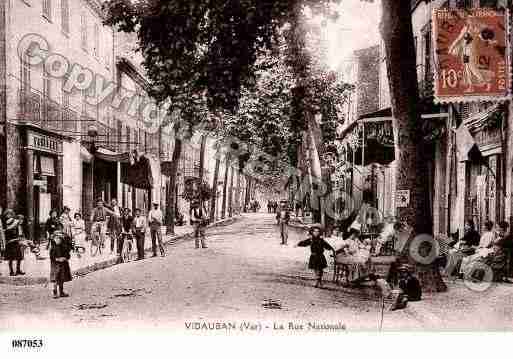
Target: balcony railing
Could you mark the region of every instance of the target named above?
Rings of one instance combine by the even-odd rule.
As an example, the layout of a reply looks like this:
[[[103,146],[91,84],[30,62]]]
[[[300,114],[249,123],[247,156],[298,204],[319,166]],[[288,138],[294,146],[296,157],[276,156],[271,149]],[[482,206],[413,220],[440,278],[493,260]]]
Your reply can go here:
[[[124,135],[120,135],[121,128],[118,125],[118,121],[105,121],[110,123],[114,122],[114,126],[110,126],[94,118],[86,112],[81,113],[72,109],[68,106],[63,106],[55,101],[32,89],[25,88],[21,88],[18,93],[18,107],[17,116],[19,120],[38,126],[44,129],[59,133],[66,136],[75,137],[84,141],[91,141],[92,138],[87,137],[90,126],[93,125],[98,129],[98,137],[94,140],[102,147],[117,152],[124,152],[137,148],[142,152],[147,152],[159,156],[159,133],[149,135],[145,148],[144,143],[136,144],[138,137]],[[126,126],[122,133],[126,133]]]
[[[41,126],[41,98],[39,94],[23,90],[20,90],[19,99],[19,105],[18,118],[35,125]]]

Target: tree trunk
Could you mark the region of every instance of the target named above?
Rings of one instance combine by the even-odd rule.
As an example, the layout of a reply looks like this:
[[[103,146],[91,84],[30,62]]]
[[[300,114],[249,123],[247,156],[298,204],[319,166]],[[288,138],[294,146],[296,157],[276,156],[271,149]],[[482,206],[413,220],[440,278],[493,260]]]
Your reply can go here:
[[[199,194],[200,208],[203,209],[202,185],[203,183],[204,173],[205,151],[207,135],[201,135],[200,144],[200,154],[199,175],[199,181],[198,186]]]
[[[174,133],[175,134],[171,168],[169,187],[169,194],[168,203],[171,205],[168,208],[170,215],[170,221],[168,224],[166,233],[174,236],[175,212],[175,203],[177,199],[175,190],[177,181],[177,177],[178,167],[181,155],[182,149],[182,141],[180,136],[178,133],[178,128],[176,125]]]
[[[223,219],[225,218],[226,212],[227,197],[228,173],[230,166],[231,157],[230,153],[226,153],[225,164],[225,170],[223,188],[222,210],[221,217]]]
[[[216,157],[216,161],[215,165],[213,182],[212,193],[211,205],[210,212],[210,222],[214,222],[215,220],[215,215],[217,199],[217,195],[218,179],[219,175],[220,159],[219,157]]]
[[[234,169],[235,168],[231,167],[230,176],[230,183],[228,197],[228,216],[231,217],[232,217],[233,211],[233,191],[234,173]]]
[[[241,200],[240,202],[241,196],[241,192],[240,188],[241,184],[240,176],[241,178],[241,173],[240,168],[237,172],[236,194],[236,202],[235,200],[236,206],[236,214],[240,216]]]
[[[251,186],[252,182],[251,177],[247,176],[246,177],[246,190],[244,203],[245,211],[248,211],[249,209],[251,190]]]
[[[385,43],[387,67],[392,105],[393,121],[395,144],[395,157],[397,162],[396,183],[396,190],[410,190],[410,202],[407,208],[398,208],[398,217],[409,224],[413,229],[413,235],[424,234],[432,234],[432,224],[431,211],[429,207],[429,183],[426,174],[430,151],[425,151],[422,134],[418,130],[421,117],[417,110],[419,102],[419,94],[416,69],[416,58],[411,17],[411,0],[382,0],[382,10],[381,33]],[[429,265],[422,265],[415,261],[416,271],[424,290],[429,292],[446,290],[446,286],[441,277],[437,267],[433,264]],[[411,254],[409,260],[413,263]]]

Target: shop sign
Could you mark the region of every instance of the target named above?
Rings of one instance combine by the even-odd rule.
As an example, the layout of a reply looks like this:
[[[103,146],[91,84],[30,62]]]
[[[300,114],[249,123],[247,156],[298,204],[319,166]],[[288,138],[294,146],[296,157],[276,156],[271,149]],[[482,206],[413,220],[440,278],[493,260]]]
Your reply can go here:
[[[509,99],[511,73],[509,64],[508,17],[509,13],[505,10],[500,11],[486,8],[464,9],[443,9],[433,9],[432,19],[433,27],[433,45],[435,56],[435,99],[438,103],[504,100]]]
[[[62,154],[63,148],[62,140],[58,139],[45,135],[33,132],[34,131],[27,131],[27,148],[39,151],[47,152],[55,154]]]

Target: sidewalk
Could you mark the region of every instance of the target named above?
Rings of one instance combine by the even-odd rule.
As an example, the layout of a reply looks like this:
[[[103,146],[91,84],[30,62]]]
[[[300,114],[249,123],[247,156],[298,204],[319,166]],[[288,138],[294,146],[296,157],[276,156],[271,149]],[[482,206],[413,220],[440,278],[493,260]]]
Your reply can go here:
[[[46,284],[49,280],[50,263],[49,254],[46,248],[41,248],[41,256],[44,260],[37,260],[34,255],[27,250],[25,253],[25,258],[22,264],[22,270],[27,274],[22,276],[9,276],[9,270],[7,261],[0,262],[0,284],[23,285],[29,285]],[[107,239],[101,254],[91,257],[89,253],[89,243],[86,244],[86,251],[79,259],[75,253],[71,254],[70,264],[73,277],[83,276],[95,271],[103,269],[119,264],[117,253],[110,254],[110,240]],[[192,239],[193,228],[189,225],[175,227],[175,236],[163,235],[163,241],[166,246],[174,244],[182,240]],[[239,217],[233,217],[215,222],[207,228],[229,225],[236,221]],[[149,231],[146,236],[145,245],[145,249],[146,253],[151,253],[152,247]],[[136,258],[136,249],[132,249],[132,258]]]

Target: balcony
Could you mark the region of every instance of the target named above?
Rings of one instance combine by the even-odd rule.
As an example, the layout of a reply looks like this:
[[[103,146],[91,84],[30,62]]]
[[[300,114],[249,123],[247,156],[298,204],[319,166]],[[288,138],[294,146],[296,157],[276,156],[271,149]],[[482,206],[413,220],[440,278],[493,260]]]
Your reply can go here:
[[[91,116],[86,112],[77,111],[68,106],[64,106],[53,100],[45,96],[36,90],[22,87],[18,92],[18,107],[17,116],[18,120],[32,124],[41,128],[67,136],[71,137],[75,137],[79,140],[86,142],[93,141],[88,135],[89,128],[93,125],[98,129],[97,146],[102,147],[115,152],[123,152],[128,151],[134,148],[138,148],[142,152],[147,152],[158,156],[159,152],[159,133],[148,135],[146,146],[144,141],[138,144],[129,142],[137,142],[139,137],[127,136],[125,127],[125,135],[122,135],[121,129],[119,121],[109,121],[109,115],[106,114],[105,121],[101,122]]]
[[[19,104],[18,119],[22,121],[27,122],[48,130],[71,136],[79,130],[79,117],[76,112],[69,108],[63,107],[58,103],[36,92],[22,89],[19,93]]]

